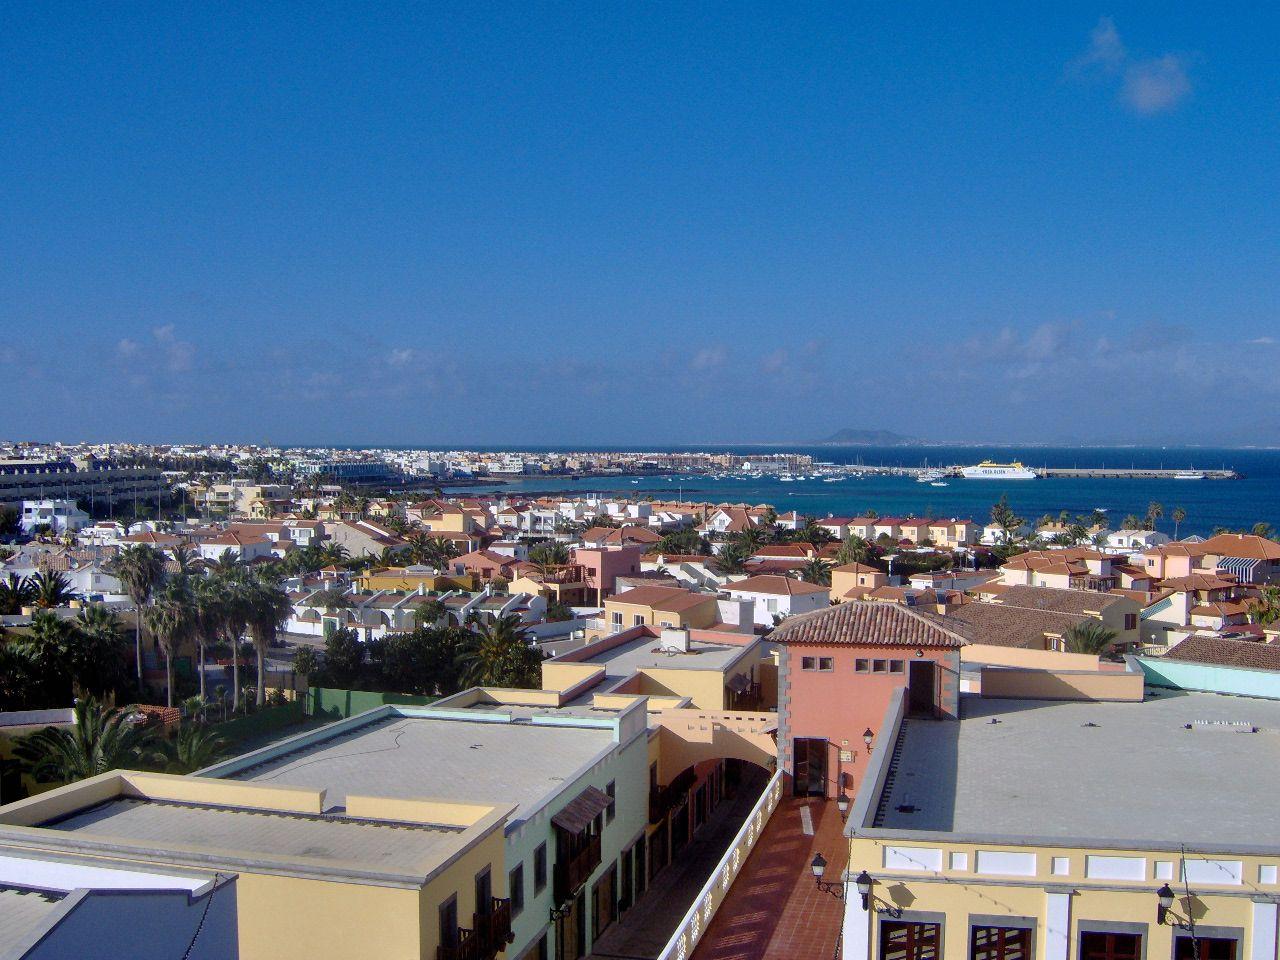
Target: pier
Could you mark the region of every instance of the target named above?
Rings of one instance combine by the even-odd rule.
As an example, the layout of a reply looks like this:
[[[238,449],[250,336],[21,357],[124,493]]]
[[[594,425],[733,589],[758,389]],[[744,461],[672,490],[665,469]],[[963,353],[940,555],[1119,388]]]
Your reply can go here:
[[[1232,469],[1206,469],[1188,468],[1176,469],[1154,468],[1041,468],[1031,467],[1039,476],[1049,478],[1092,478],[1153,480],[1166,479],[1178,479],[1179,475],[1188,474],[1197,474],[1208,480],[1227,480],[1240,479],[1240,475]]]

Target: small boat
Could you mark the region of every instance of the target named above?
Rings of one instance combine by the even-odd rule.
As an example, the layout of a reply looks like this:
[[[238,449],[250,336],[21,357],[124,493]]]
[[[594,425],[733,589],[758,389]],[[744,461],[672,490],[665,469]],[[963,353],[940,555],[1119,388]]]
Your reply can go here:
[[[1173,479],[1178,480],[1201,480],[1206,479],[1206,475],[1202,472],[1190,470],[1179,471],[1174,475]]]
[[[936,487],[945,487],[949,485],[944,481],[938,480],[930,481],[930,485]]]
[[[828,477],[823,480],[823,482],[828,483],[834,483],[839,482],[844,478],[838,477]]]

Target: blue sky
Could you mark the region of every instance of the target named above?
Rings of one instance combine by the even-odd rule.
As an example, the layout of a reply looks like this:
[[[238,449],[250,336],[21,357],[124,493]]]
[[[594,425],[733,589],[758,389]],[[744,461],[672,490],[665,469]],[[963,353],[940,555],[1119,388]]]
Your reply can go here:
[[[2,435],[35,438],[368,443],[614,443],[802,441],[850,425],[937,439],[1280,443],[1280,271],[1278,15],[1213,5],[902,7],[906,5],[511,4],[504,5],[175,5],[6,5],[0,16],[0,375],[6,384]]]

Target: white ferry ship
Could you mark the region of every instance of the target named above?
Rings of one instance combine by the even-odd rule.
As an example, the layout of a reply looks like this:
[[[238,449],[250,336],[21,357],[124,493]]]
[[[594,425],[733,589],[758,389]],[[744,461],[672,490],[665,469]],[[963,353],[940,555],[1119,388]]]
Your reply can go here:
[[[1174,479],[1179,480],[1201,480],[1206,479],[1206,475],[1201,472],[1193,470],[1184,470],[1178,472],[1174,475]]]
[[[1034,470],[1027,468],[1021,462],[1015,461],[1011,463],[997,463],[989,460],[985,460],[978,464],[962,468],[961,475],[967,479],[1020,480],[1036,479],[1037,475]]]

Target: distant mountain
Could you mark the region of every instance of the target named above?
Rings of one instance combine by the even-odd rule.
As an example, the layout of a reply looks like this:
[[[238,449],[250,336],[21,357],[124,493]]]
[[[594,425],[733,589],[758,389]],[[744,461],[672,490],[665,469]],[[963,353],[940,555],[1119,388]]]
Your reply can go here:
[[[844,428],[817,442],[822,445],[867,446],[882,446],[886,447],[919,445],[921,441],[917,438],[909,437],[885,430],[871,430]]]

